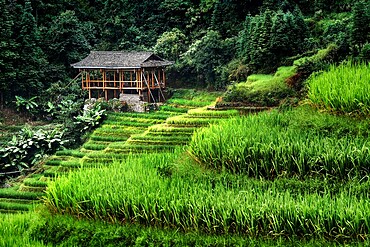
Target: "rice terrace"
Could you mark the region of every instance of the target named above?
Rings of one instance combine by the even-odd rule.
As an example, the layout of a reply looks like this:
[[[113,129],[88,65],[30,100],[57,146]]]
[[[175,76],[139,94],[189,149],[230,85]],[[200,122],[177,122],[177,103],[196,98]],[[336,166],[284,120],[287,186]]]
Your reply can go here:
[[[274,0],[244,1],[239,0],[129,1],[61,1],[55,4],[46,0],[34,2],[1,0],[0,26],[3,31],[0,35],[0,246],[331,246],[370,246],[370,25],[370,5],[368,1]]]

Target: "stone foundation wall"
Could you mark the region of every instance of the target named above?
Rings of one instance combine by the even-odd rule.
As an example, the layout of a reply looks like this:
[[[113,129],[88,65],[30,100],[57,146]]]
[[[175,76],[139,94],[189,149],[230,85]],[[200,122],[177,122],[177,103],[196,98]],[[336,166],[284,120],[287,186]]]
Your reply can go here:
[[[146,102],[142,101],[140,96],[137,94],[122,94],[121,92],[119,99],[122,102],[126,102],[127,106],[128,104],[128,109],[129,111],[138,112],[145,112],[146,108]]]

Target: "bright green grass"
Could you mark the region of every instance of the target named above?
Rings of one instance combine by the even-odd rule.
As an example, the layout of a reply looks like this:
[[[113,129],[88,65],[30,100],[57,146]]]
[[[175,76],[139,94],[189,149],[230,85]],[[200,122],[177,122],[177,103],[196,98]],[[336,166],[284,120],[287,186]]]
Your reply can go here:
[[[72,150],[64,149],[66,150],[61,150],[56,152],[55,155],[58,156],[70,156],[78,158],[82,158],[85,154],[81,152],[78,150]]]
[[[223,92],[209,92],[200,90],[184,89],[178,89],[176,90],[175,90],[173,95],[171,99],[167,100],[166,104],[178,108],[187,108],[202,107],[211,105],[215,102],[216,98],[221,96]]]
[[[106,120],[105,119],[104,124],[112,125],[116,127],[115,128],[119,127],[120,128],[124,127],[122,126],[138,127],[145,128],[150,126],[154,124],[155,123],[142,122],[138,122],[124,121],[110,120]]]
[[[39,199],[44,195],[43,193],[27,192],[18,191],[19,187],[15,187],[17,186],[9,188],[4,188],[0,189],[0,198],[9,198],[20,199],[35,200]]]
[[[207,108],[199,108],[195,109],[192,109],[188,111],[188,116],[191,117],[197,117],[216,118],[226,118],[230,117],[237,116],[239,115],[239,111],[235,110],[225,110],[221,111],[211,110],[207,110]]]
[[[28,211],[34,209],[35,206],[32,204],[28,204],[13,202],[1,202],[0,200],[0,209],[4,210],[17,211]]]
[[[108,147],[111,142],[103,141],[93,141],[91,140],[87,142],[82,145],[83,148],[87,150],[103,150],[107,147]]]
[[[313,77],[309,81],[309,89],[308,96],[310,101],[316,106],[331,111],[342,113],[366,115],[370,113],[370,65],[365,63],[359,64],[355,64],[348,62],[337,67],[331,66],[328,72],[324,72]]]
[[[241,102],[256,106],[275,106],[279,104],[281,99],[293,94],[293,90],[289,88],[285,82],[285,80],[296,73],[296,66],[291,66],[289,67],[279,67],[277,71],[274,75],[262,75],[258,74],[249,76],[246,82],[239,83],[231,86],[228,88],[224,96],[223,100],[227,102]]]
[[[125,117],[138,118],[147,119],[151,119],[164,120],[172,114],[170,114],[164,113],[160,111],[159,112],[145,113],[110,113],[109,115],[109,119],[120,118]]]
[[[177,127],[165,124],[160,124],[162,125],[155,125],[148,128],[148,131],[152,133],[154,132],[163,133],[192,133],[198,128],[194,127],[186,127],[188,128]]]
[[[230,234],[235,233],[252,237],[261,236],[279,236],[313,238],[333,238],[339,240],[367,238],[370,228],[370,202],[368,196],[369,182],[362,183],[356,180],[338,187],[332,192],[329,181],[324,188],[312,191],[291,189],[285,181],[278,180],[267,182],[251,179],[241,176],[231,176],[225,173],[219,174],[201,170],[195,166],[180,167],[186,160],[180,151],[173,154],[162,154],[144,155],[139,158],[129,158],[123,163],[114,163],[109,167],[83,170],[60,177],[49,186],[45,201],[50,210],[57,212],[64,212],[85,217],[110,221],[138,223],[145,226],[168,227],[179,229],[183,231],[192,231],[216,234]]]
[[[122,116],[108,115],[107,119],[104,123],[116,122],[120,123],[121,122],[128,122],[147,123],[152,123],[150,124],[158,123],[162,123],[167,117],[163,119],[159,119],[154,117],[156,116],[152,116],[149,118],[144,118],[136,117]]]
[[[46,241],[54,246],[114,246],[118,247],[137,246],[165,246],[180,247],[189,246],[214,247],[237,246],[259,247],[264,246],[286,247],[309,246],[313,247],[332,246],[343,246],[343,244],[323,240],[299,241],[295,239],[286,240],[281,237],[276,237],[276,239],[266,238],[251,238],[231,235],[227,236],[209,236],[204,234],[190,233],[182,233],[176,230],[165,230],[148,227],[147,228],[129,224],[122,225],[118,224],[109,224],[104,222],[83,220],[59,215],[51,215],[47,217],[38,219],[39,223],[33,228],[30,227],[30,236],[37,239]],[[361,244],[348,241],[346,246],[358,246]],[[366,246],[368,242],[360,242]]]
[[[90,136],[90,140],[97,141],[111,142],[120,141],[124,141],[128,139],[128,137],[127,135],[121,136],[123,135],[119,136],[111,135],[113,136],[101,135],[97,134],[97,135],[94,134]]]
[[[179,126],[199,127],[206,126],[211,123],[214,123],[219,121],[219,118],[195,118],[197,117],[190,118],[185,115],[183,115],[179,116],[171,117],[166,120],[166,124],[178,125]]]
[[[167,105],[163,105],[161,106],[160,107],[160,112],[170,112],[181,113],[185,113],[189,110],[186,108],[180,108],[173,106]]]
[[[41,240],[35,240],[30,236],[30,232],[32,228],[36,226],[41,220],[39,216],[33,213],[25,213],[23,214],[5,214],[1,215],[0,220],[0,246],[7,247],[36,247],[53,246],[51,245],[44,245]]]

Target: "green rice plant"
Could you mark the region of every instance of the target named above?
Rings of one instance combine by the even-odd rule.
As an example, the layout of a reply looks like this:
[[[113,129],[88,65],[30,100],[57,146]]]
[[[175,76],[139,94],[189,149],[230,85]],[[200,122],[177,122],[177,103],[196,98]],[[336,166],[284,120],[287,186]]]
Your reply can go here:
[[[154,125],[148,128],[148,131],[151,133],[156,133],[154,132],[163,133],[189,133],[191,134],[198,128],[194,127],[185,127],[187,128],[180,127],[176,127],[165,124],[161,124],[159,125]]]
[[[46,188],[45,187],[35,186],[30,186],[23,184],[21,184],[19,188],[19,191],[22,192],[29,192],[38,193],[42,193],[44,192]]]
[[[137,143],[139,144],[133,143],[127,143],[122,150],[124,150],[127,152],[150,152],[164,150],[170,150],[175,148],[175,146],[171,144],[165,144],[159,145],[159,143],[151,145],[148,145],[148,143]]]
[[[104,222],[87,220],[63,215],[52,215],[37,219],[38,224],[31,227],[30,232],[30,239],[34,239],[48,243],[54,246],[114,246],[118,247],[137,246],[172,246],[176,247],[189,246],[217,247],[234,246],[241,246],[258,247],[262,246],[287,247],[299,246],[304,247],[341,246],[339,243],[322,239],[304,240],[300,240],[295,238],[287,240],[281,237],[275,239],[267,238],[254,238],[242,236],[235,236],[231,235],[225,236],[210,236],[205,234],[193,233],[184,233],[174,230],[141,227],[133,224],[108,224]],[[345,244],[351,246],[356,246],[360,244],[353,241]],[[366,247],[369,241],[361,242]]]
[[[0,220],[0,246],[13,247],[17,247],[21,246],[28,247],[41,247],[52,246],[48,244],[43,244],[43,240],[36,240],[32,237],[30,237],[30,231],[40,224],[43,220],[39,216],[34,213],[23,213],[21,214],[5,214],[1,215]]]
[[[110,142],[100,141],[89,141],[85,143],[81,146],[85,149],[88,150],[95,150],[95,151],[99,150],[103,150],[107,147],[108,147]]]
[[[122,122],[129,122],[148,123],[162,123],[167,117],[166,115],[166,117],[162,115],[158,115],[159,117],[158,119],[157,116],[148,114],[147,117],[142,117],[144,118],[132,116],[134,117],[124,116],[119,117],[117,116],[111,116],[109,115],[107,119],[104,123],[117,122],[117,123]]]
[[[199,108],[195,109],[192,109],[188,111],[188,116],[194,117],[198,117],[217,118],[226,118],[230,117],[237,116],[239,115],[239,111],[235,110],[223,110],[219,111],[213,110],[207,110],[207,108]]]
[[[39,187],[45,187],[47,186],[47,182],[43,181],[38,180],[40,179],[26,178],[23,182],[26,186]]]
[[[78,158],[82,158],[85,154],[84,153],[79,151],[80,150],[72,150],[67,149],[63,150],[60,150],[55,153],[56,156],[70,156]]]
[[[0,204],[1,202],[4,203],[9,203],[26,204],[35,204],[41,202],[38,200],[34,200],[22,199],[6,198],[0,198]]]
[[[160,119],[164,120],[171,114],[167,114],[162,112],[155,112],[151,113],[126,113],[122,114],[118,113],[110,113],[109,115],[109,119],[120,118],[125,117],[136,118],[151,119],[155,119],[160,120]]]
[[[215,124],[195,132],[188,148],[195,158],[207,166],[217,169],[226,169],[238,173],[243,173],[253,177],[275,178],[279,176],[297,176],[303,178],[309,175],[327,175],[342,179],[350,179],[356,176],[367,176],[370,163],[370,144],[367,138],[348,136],[329,136],[318,133],[303,131],[293,128],[284,128],[278,125],[271,124],[279,118],[279,113],[270,113],[228,120],[217,125]]]
[[[53,212],[57,212],[116,222],[129,222],[148,226],[172,228],[187,232],[192,231],[217,235],[224,234],[232,234],[245,235],[252,237],[258,236],[300,238],[327,238],[339,241],[351,239],[368,239],[370,226],[370,203],[368,195],[353,195],[352,190],[356,190],[357,186],[340,188],[338,192],[332,194],[329,188],[323,191],[310,193],[303,191],[293,191],[278,180],[265,182],[237,176],[220,176],[215,173],[206,175],[199,174],[198,176],[173,173],[168,175],[162,171],[171,170],[183,157],[178,150],[173,153],[143,155],[138,158],[128,157],[124,163],[114,162],[111,166],[94,169],[81,170],[58,178],[48,187],[45,198],[45,204]],[[366,181],[365,186],[369,190],[370,183]]]
[[[18,191],[19,187],[10,187],[12,188],[8,188],[0,189],[0,198],[7,198],[20,199],[33,200],[37,200],[41,198],[44,194],[45,193],[38,193],[30,192]]]
[[[150,140],[157,141],[176,141],[185,142],[189,140],[190,139],[189,136],[168,136],[156,135],[152,135],[149,133],[143,133],[145,134],[132,135],[130,139],[131,142],[131,140],[135,140],[152,141]]]
[[[135,133],[133,131],[131,132],[127,132],[123,129],[117,130],[118,129],[110,130],[102,129],[98,129],[91,135],[96,136],[111,136],[124,137],[128,137],[131,133]]]
[[[30,204],[17,203],[11,202],[0,202],[0,209],[6,210],[21,211],[28,211],[34,208],[34,205]]]
[[[169,112],[173,113],[171,112],[180,113],[187,113],[188,109],[186,108],[181,108],[173,106],[167,105],[163,105],[161,106],[160,107],[160,112]]]
[[[181,106],[184,107],[192,108],[197,107],[202,107],[207,106],[212,104],[212,102],[206,101],[197,101],[185,99],[181,99],[177,98],[177,99],[172,98],[172,99],[167,100],[167,104],[175,105],[177,107]]]
[[[60,159],[49,159],[51,160],[47,160],[45,163],[45,165],[50,166],[58,166],[64,161]]]
[[[126,136],[105,136],[95,135],[91,135],[90,138],[90,140],[97,141],[112,142],[119,141],[123,141],[127,140],[128,137]]]
[[[175,90],[173,95],[166,103],[168,104],[186,108],[199,107],[201,107],[213,104],[217,97],[220,97],[222,94],[222,92],[213,92],[200,90],[190,89],[179,89]]]
[[[314,76],[309,80],[308,85],[309,89],[308,96],[313,105],[331,111],[340,113],[353,114],[368,115],[370,111],[370,98],[368,97],[370,93],[370,65],[365,63],[355,64],[350,61],[339,66],[331,66],[329,71],[318,74]]]
[[[155,123],[142,122],[126,121],[115,121],[107,120],[103,123],[110,125],[118,126],[122,127],[123,126],[140,127],[147,127],[152,125]]]
[[[99,130],[112,132],[117,131],[119,133],[124,133],[122,132],[129,133],[134,133],[139,129],[144,129],[139,127],[135,127],[123,126],[125,127],[115,124],[103,124],[99,129]]]
[[[220,120],[216,118],[190,118],[185,115],[186,116],[179,116],[171,117],[166,120],[166,124],[169,124],[181,126],[200,127],[209,125],[210,123],[214,123]]]
[[[146,139],[140,139],[132,138],[134,139],[130,139],[127,141],[127,145],[153,145],[160,146],[177,145],[185,145],[189,142],[188,141],[178,140],[166,140]]]

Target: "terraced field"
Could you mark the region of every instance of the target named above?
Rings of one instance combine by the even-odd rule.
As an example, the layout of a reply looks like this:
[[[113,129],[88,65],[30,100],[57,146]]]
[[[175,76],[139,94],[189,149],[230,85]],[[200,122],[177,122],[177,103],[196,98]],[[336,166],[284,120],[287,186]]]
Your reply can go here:
[[[47,186],[47,182],[56,176],[82,167],[108,166],[115,161],[123,160],[129,155],[140,155],[141,153],[164,152],[170,152],[178,146],[186,145],[190,140],[193,133],[196,129],[229,117],[240,114],[236,110],[220,111],[210,111],[205,108],[194,108],[195,103],[190,100],[184,100],[182,103],[178,102],[163,106],[159,111],[151,113],[109,113],[108,117],[101,126],[91,133],[87,141],[78,150],[61,150],[46,160],[37,174],[32,175],[26,178],[21,185],[0,189],[0,212],[12,213],[31,210],[39,203],[38,199],[42,196]],[[206,101],[201,103],[205,105]]]

